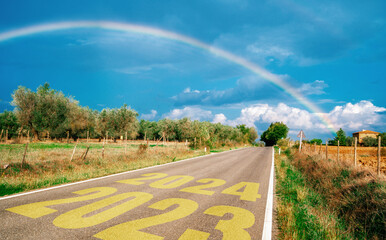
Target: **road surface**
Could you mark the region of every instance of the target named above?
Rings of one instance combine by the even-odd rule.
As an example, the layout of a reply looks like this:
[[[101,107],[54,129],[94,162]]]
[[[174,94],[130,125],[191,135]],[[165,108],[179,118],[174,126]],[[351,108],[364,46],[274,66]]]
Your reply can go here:
[[[0,198],[0,239],[155,239],[197,240],[212,239],[261,239],[263,232],[269,182],[272,164],[272,148],[247,148],[228,152],[220,153],[115,175],[78,183],[46,189],[26,194]]]

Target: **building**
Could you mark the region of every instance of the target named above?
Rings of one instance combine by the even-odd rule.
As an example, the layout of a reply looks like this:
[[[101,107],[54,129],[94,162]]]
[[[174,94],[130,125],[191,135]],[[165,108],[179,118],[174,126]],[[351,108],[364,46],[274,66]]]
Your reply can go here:
[[[361,144],[363,143],[363,138],[368,137],[376,138],[377,140],[377,136],[380,134],[378,132],[367,130],[361,130],[363,131],[353,133],[353,137],[358,139],[358,143]]]

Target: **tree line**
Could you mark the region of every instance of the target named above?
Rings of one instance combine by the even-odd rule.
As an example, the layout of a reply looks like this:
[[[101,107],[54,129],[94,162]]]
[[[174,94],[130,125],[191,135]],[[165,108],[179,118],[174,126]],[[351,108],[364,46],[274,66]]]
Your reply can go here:
[[[43,139],[41,137],[61,140],[68,137],[75,139],[88,137],[101,139],[108,137],[115,140],[120,138],[135,139],[153,139],[158,140],[162,139],[172,141],[187,141],[211,147],[213,146],[224,145],[232,142],[243,143],[254,143],[258,136],[255,128],[243,125],[239,125],[235,127],[204,121],[193,121],[188,118],[173,120],[166,118],[158,121],[138,120],[138,113],[125,104],[121,108],[105,109],[99,111],[80,106],[78,101],[71,97],[67,97],[61,92],[50,88],[49,84],[47,83],[38,87],[35,92],[22,86],[18,87],[12,95],[13,100],[11,104],[15,107],[14,111],[6,111],[0,114],[0,129],[8,130],[8,137],[10,138],[28,134],[36,140]]]

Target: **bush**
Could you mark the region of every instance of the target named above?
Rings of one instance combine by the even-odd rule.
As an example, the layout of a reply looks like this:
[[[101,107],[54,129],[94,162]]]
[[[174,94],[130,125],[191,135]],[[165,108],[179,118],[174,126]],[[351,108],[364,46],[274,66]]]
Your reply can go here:
[[[148,147],[148,145],[146,144],[140,144],[138,149],[138,153],[141,154],[145,153]]]
[[[376,138],[371,137],[367,136],[369,137],[364,137],[362,140],[363,146],[368,147],[370,147],[377,146],[378,142]]]

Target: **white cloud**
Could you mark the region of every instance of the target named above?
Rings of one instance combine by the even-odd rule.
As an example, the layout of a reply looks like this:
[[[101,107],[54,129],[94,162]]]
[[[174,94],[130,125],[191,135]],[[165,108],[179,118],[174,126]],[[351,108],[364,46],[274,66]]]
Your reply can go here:
[[[324,89],[329,86],[322,80],[315,80],[314,82],[310,83],[305,83],[299,88],[299,92],[302,94],[307,95],[318,95],[325,94],[325,93]]]
[[[262,122],[266,123],[275,122],[283,122],[291,128],[312,128],[316,119],[315,115],[310,113],[307,111],[296,108],[290,107],[283,103],[281,103],[276,106],[270,106],[267,104],[258,104],[242,109],[240,117],[234,120],[228,120],[227,123],[233,126],[240,124],[245,124],[248,126],[255,126],[255,122]]]
[[[155,118],[157,114],[157,111],[155,110],[151,110],[151,113],[147,114],[143,114],[141,115],[141,119],[147,120],[151,120]]]
[[[343,106],[336,106],[328,115],[329,119],[334,123],[335,127],[340,128],[353,130],[357,130],[368,129],[375,125],[381,126],[386,124],[385,120],[385,115],[379,113],[386,113],[386,108],[382,107],[378,107],[374,105],[369,101],[363,100],[356,104],[348,103]]]
[[[320,116],[324,115],[329,119],[336,129],[342,128],[346,131],[356,131],[364,129],[372,129],[385,126],[386,124],[386,115],[381,113],[386,113],[386,108],[373,105],[370,101],[364,100],[354,104],[348,103],[342,106],[336,106],[333,110],[328,113],[313,113],[281,103],[276,106],[270,106],[267,104],[256,104],[242,109],[239,117],[233,120],[229,120],[222,114],[216,114],[213,122],[220,122],[228,125],[235,126],[241,124],[245,124],[248,126],[255,126],[255,123],[261,122],[259,123],[283,122],[291,129],[306,129],[318,132],[326,132],[327,130],[326,126],[321,123]]]
[[[225,115],[221,113],[222,114],[216,114],[213,119],[212,122],[213,123],[217,123],[226,124],[227,119]]]
[[[186,108],[178,109],[174,109],[170,111],[170,112],[163,115],[163,117],[171,119],[180,119],[186,117],[187,117],[193,120],[204,120],[211,119],[212,117],[212,112],[210,111],[204,110],[200,108],[196,107],[184,107]]]

